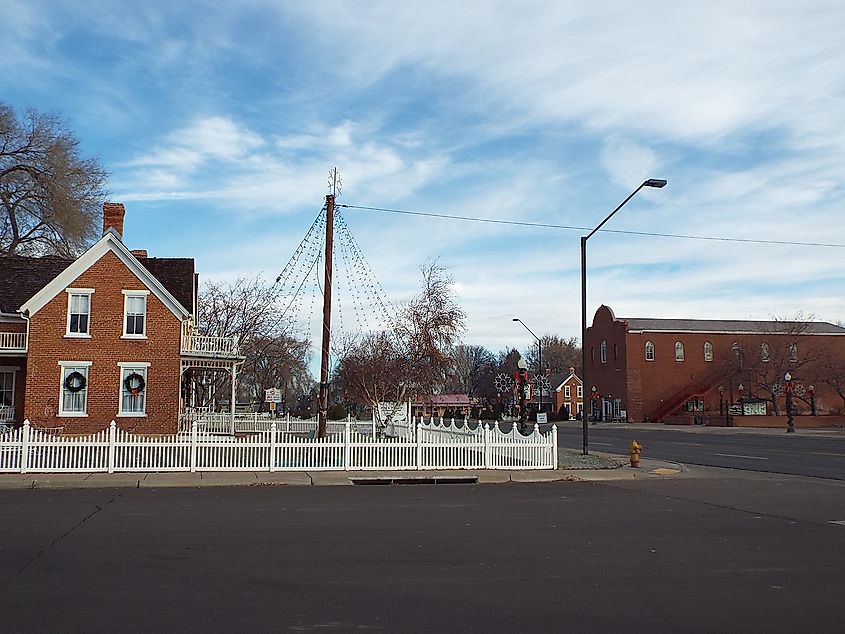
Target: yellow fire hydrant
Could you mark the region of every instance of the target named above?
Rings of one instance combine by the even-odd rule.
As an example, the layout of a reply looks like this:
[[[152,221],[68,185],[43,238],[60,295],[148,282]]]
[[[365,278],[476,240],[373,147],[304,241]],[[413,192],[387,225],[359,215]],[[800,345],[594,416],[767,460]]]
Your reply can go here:
[[[640,455],[643,446],[639,444],[636,440],[632,440],[630,447],[630,466],[638,468],[639,467]]]

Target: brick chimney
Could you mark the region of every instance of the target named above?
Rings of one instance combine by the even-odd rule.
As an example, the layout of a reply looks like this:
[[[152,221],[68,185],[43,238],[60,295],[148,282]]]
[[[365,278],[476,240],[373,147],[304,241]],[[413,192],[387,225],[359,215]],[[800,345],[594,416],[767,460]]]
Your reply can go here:
[[[117,232],[118,236],[122,239],[125,212],[125,206],[121,203],[113,203],[107,202],[103,204],[103,233],[105,234],[109,228],[113,228]]]
[[[130,252],[133,256],[137,258],[141,258],[145,259],[148,258],[148,251],[144,249],[137,249],[133,250],[130,250]]]

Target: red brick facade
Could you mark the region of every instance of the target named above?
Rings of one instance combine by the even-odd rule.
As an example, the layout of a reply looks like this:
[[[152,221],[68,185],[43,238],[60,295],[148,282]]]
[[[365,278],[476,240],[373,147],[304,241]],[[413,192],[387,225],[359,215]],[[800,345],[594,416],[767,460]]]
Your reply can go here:
[[[762,344],[770,346],[773,355],[794,341],[801,355],[794,372],[804,387],[815,381],[815,403],[818,413],[830,414],[841,413],[842,399],[823,383],[818,365],[808,360],[821,358],[822,351],[845,361],[845,330],[829,324],[824,325],[830,332],[791,334],[766,333],[743,331],[737,325],[743,322],[714,322],[712,327],[703,321],[687,320],[691,329],[674,328],[670,324],[652,328],[632,327],[631,323],[661,320],[629,320],[616,318],[609,307],[601,306],[595,314],[592,326],[587,331],[588,394],[593,385],[599,394],[597,408],[601,418],[613,418],[624,412],[624,418],[631,422],[662,421],[674,413],[683,412],[690,399],[695,399],[695,410],[680,419],[692,422],[695,418],[720,417],[720,411],[727,413],[728,406],[753,396],[754,382],[750,368],[756,364],[755,372],[766,372],[765,364],[759,364]],[[795,413],[811,413],[806,401],[794,399]],[[788,361],[777,365],[772,358],[771,368],[792,367]],[[738,331],[720,330],[717,324],[727,324]],[[745,356],[745,366],[739,361],[740,349]],[[782,396],[779,401],[780,413],[784,413]],[[784,381],[780,374],[771,381]],[[740,393],[739,386],[744,383],[744,393]]]
[[[114,419],[122,429],[146,433],[173,433],[177,426],[179,405],[181,321],[152,293],[147,296],[146,315],[146,339],[124,339],[124,290],[149,291],[113,252],[109,252],[65,287],[91,289],[89,338],[66,337],[69,295],[64,289],[31,317],[26,372],[26,396],[24,415],[36,427],[64,427],[66,434],[99,431]],[[58,415],[62,389],[62,369],[59,362],[89,362],[86,417]],[[145,416],[118,416],[122,374],[118,363],[147,363]]]

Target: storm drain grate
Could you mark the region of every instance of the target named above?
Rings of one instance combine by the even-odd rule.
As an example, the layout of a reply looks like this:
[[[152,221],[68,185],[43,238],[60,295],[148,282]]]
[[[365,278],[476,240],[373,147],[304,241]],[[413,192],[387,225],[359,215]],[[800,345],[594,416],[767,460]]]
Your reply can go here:
[[[359,477],[349,478],[352,483],[356,485],[402,485],[431,484],[474,484],[478,483],[478,476],[439,476],[435,477],[429,476],[406,476],[404,477]]]

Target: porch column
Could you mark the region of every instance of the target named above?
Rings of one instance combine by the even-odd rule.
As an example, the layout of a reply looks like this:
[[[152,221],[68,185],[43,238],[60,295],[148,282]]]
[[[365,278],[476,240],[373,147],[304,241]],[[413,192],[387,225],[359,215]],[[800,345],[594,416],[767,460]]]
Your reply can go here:
[[[230,412],[230,432],[234,437],[235,431],[236,392],[237,364],[233,364],[231,371],[231,389]]]

